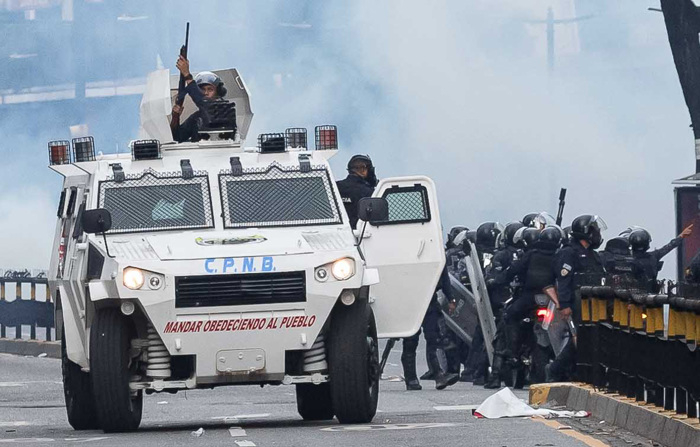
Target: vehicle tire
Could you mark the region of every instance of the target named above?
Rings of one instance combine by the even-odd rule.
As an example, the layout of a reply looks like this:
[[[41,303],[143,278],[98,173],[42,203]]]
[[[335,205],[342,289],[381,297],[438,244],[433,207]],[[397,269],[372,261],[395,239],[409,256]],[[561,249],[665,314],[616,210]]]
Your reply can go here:
[[[296,396],[298,412],[304,420],[314,421],[317,420],[328,420],[333,419],[334,414],[331,396],[330,384],[327,382],[316,385],[310,383],[296,384]]]
[[[131,359],[129,355],[131,338],[133,334],[131,326],[118,308],[108,308],[96,311],[91,329],[90,344],[90,360],[94,399],[98,403],[96,409],[101,428],[106,432],[120,432],[136,430],[140,424],[142,413],[143,395],[141,390],[133,394],[129,388],[129,381],[132,371]]]
[[[68,420],[70,425],[76,430],[83,430],[100,429],[95,410],[95,402],[93,396],[91,380],[90,374],[83,372],[80,366],[68,359],[66,347],[65,332],[61,330],[61,351],[63,386]]]
[[[545,367],[550,363],[550,349],[542,346],[536,343],[532,353],[530,371],[530,384],[543,383],[546,381]]]
[[[379,358],[376,326],[372,310],[365,300],[358,300],[351,307],[339,304],[334,313],[331,321],[328,353],[331,397],[335,414],[340,423],[369,423],[376,413],[379,390]]]

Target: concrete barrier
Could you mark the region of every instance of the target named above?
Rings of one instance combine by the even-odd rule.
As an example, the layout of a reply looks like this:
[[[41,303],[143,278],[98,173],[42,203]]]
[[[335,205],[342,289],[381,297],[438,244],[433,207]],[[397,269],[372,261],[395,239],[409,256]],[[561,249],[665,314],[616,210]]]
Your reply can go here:
[[[684,415],[679,415],[674,412],[649,404],[639,403],[632,399],[616,394],[606,393],[596,390],[591,386],[575,383],[534,384],[530,388],[529,401],[531,405],[548,406],[564,406],[571,410],[584,410],[590,412],[592,416],[669,447],[700,447],[700,425],[695,418],[691,419]]]

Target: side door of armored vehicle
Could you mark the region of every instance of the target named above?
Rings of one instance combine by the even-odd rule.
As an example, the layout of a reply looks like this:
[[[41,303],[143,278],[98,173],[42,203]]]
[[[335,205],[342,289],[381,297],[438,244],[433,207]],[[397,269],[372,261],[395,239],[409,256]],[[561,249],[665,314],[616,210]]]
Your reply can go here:
[[[66,182],[59,202],[57,236],[55,241],[54,258],[51,264],[51,276],[55,275],[58,287],[53,290],[56,308],[60,310],[61,321],[56,322],[57,336],[61,336],[60,331],[64,330],[68,358],[84,367],[88,366],[87,357],[85,353],[87,348],[86,343],[87,298],[84,280],[84,271],[87,252],[87,244],[83,242],[85,237],[80,222],[81,215],[85,208],[85,184],[81,182]]]
[[[374,197],[384,198],[388,204],[388,220],[380,222],[368,223],[361,246],[368,267],[379,270],[379,283],[370,287],[370,295],[379,338],[394,338],[412,336],[420,326],[445,264],[441,223],[435,186],[432,180],[424,176],[383,179],[376,187]],[[361,232],[364,222],[359,222],[357,228]]]

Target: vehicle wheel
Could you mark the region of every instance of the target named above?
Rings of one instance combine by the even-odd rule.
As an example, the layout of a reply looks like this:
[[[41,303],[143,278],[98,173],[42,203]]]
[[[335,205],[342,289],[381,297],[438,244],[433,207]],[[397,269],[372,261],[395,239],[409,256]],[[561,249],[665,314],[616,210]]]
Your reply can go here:
[[[330,383],[322,383],[317,385],[308,383],[296,384],[296,392],[297,408],[299,413],[304,420],[328,420],[333,419],[334,414],[331,396]]]
[[[532,384],[539,383],[543,383],[546,381],[545,368],[550,361],[550,356],[549,349],[536,344],[533,350],[530,369],[530,381]]]
[[[352,306],[339,305],[332,317],[330,328],[329,347],[328,351],[331,395],[334,411],[340,423],[369,423],[376,413],[379,389],[379,358],[376,326],[372,310],[367,302],[358,299]]]
[[[99,429],[98,421],[95,410],[90,374],[82,371],[80,366],[68,359],[66,349],[65,332],[61,331],[61,351],[63,384],[66,407],[69,424],[76,430],[84,430]]]
[[[129,355],[132,330],[128,322],[117,308],[108,308],[97,311],[91,328],[90,349],[91,356],[90,360],[94,400],[100,404],[96,406],[98,419],[101,427],[105,432],[113,432],[132,431],[138,428],[142,415],[143,391],[132,393],[129,388],[129,380],[135,368]]]

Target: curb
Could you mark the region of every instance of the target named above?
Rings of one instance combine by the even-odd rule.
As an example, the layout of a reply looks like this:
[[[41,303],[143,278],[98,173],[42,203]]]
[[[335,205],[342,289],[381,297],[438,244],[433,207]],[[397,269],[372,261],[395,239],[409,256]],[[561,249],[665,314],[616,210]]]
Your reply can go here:
[[[37,356],[41,354],[46,354],[47,357],[54,358],[61,358],[61,353],[60,342],[51,342],[31,340],[13,339],[0,339],[0,353],[14,354],[18,355]]]
[[[597,391],[591,386],[575,383],[552,383],[531,385],[529,395],[529,404],[534,405],[542,405],[546,404],[564,406],[571,410],[581,410],[588,411],[592,416],[669,447],[700,447],[700,424],[697,419],[689,419],[683,415],[647,404],[641,404],[632,399],[615,394],[610,394]]]

